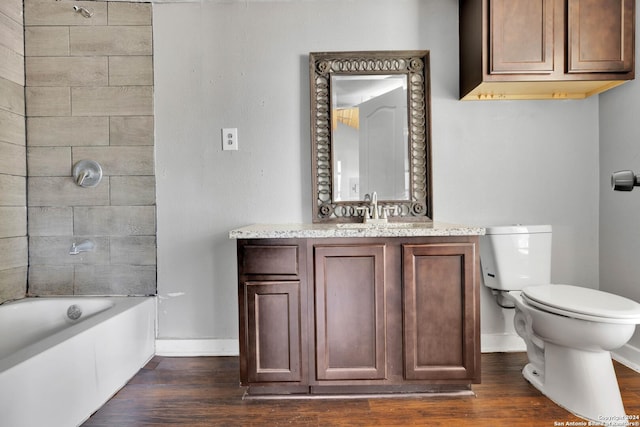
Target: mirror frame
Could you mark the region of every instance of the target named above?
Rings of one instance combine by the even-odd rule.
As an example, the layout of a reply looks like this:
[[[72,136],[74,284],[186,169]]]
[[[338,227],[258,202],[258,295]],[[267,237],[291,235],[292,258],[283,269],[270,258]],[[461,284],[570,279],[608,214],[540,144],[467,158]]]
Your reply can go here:
[[[363,218],[356,208],[368,205],[366,201],[334,201],[332,189],[333,184],[332,166],[331,75],[360,75],[399,74],[407,76],[408,88],[407,92],[409,161],[410,169],[410,200],[379,200],[377,205],[394,208],[396,213],[389,217],[389,221],[403,222],[418,221],[432,221],[433,216],[432,195],[430,96],[430,67],[428,50],[399,51],[313,52],[309,54],[311,121],[313,205],[313,222],[360,222]]]

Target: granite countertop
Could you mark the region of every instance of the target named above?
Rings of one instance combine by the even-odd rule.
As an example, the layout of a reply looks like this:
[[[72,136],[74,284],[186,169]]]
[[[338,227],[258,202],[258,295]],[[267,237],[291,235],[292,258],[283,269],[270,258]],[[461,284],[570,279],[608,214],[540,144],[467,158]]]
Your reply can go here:
[[[458,236],[485,235],[485,228],[474,226],[452,224],[437,222],[421,222],[419,223],[391,223],[380,225],[373,225],[357,223],[329,224],[312,224],[308,223],[292,224],[255,224],[231,230],[229,234],[229,239],[248,239],[301,238],[363,237],[413,237],[436,236]]]

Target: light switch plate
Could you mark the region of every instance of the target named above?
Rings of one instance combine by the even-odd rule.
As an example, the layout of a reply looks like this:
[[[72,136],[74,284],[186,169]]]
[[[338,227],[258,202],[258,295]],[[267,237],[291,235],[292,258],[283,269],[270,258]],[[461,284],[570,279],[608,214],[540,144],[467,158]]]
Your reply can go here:
[[[237,128],[222,128],[222,146],[223,150],[238,150],[238,132]]]

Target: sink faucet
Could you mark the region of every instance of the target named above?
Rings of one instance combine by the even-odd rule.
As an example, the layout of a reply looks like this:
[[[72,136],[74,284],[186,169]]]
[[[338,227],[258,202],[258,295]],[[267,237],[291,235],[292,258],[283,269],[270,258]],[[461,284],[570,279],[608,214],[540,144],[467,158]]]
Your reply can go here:
[[[388,208],[384,206],[382,208],[382,216],[378,204],[378,197],[375,191],[370,194],[366,194],[364,200],[370,204],[366,206],[357,207],[356,210],[363,212],[363,223],[387,223],[387,212]]]
[[[371,204],[370,202],[371,218],[374,219],[379,219],[378,204],[377,196],[377,192],[373,191],[371,194]]]
[[[396,206],[385,205],[379,206],[377,192],[373,191],[372,193],[365,195],[364,200],[365,202],[369,202],[368,206],[363,206],[355,207],[356,211],[362,212],[363,219],[363,223],[376,224],[386,224],[388,221],[389,215],[394,215],[396,211]]]

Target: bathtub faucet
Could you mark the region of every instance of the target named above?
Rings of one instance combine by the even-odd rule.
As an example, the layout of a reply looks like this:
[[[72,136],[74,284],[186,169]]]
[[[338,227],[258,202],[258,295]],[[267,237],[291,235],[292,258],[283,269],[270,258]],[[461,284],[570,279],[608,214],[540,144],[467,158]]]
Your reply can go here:
[[[84,240],[79,243],[73,242],[69,253],[71,255],[76,255],[82,252],[85,252],[94,250],[95,246],[94,242],[91,240]]]

